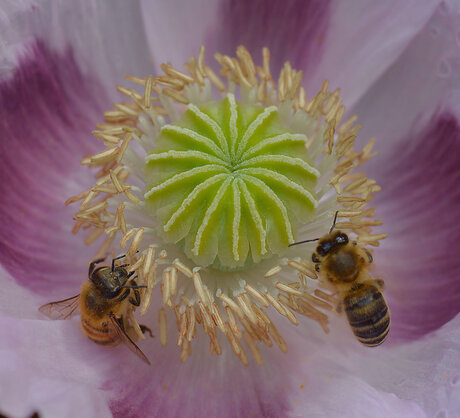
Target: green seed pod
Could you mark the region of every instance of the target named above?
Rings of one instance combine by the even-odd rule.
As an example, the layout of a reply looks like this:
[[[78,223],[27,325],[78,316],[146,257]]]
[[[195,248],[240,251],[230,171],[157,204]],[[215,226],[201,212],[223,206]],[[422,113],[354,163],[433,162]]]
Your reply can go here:
[[[212,102],[200,107],[189,105],[187,110],[177,122],[163,126],[154,146],[146,158],[145,173],[147,186],[144,198],[151,214],[158,221],[160,234],[164,236],[165,241],[181,245],[187,256],[200,266],[209,266],[223,270],[230,270],[249,266],[275,254],[282,254],[290,243],[294,242],[294,234],[299,222],[305,222],[316,207],[315,188],[319,173],[310,162],[306,146],[306,135],[291,132],[284,126],[275,106],[265,107],[236,102],[233,94],[229,93],[225,99],[219,102]]]

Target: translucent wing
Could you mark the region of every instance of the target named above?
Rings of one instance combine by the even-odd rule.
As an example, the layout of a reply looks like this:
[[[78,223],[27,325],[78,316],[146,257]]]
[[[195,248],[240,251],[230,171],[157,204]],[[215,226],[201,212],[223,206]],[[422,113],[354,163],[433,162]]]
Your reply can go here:
[[[46,316],[54,320],[62,320],[67,319],[72,316],[72,314],[78,312],[79,302],[80,298],[80,294],[60,301],[58,301],[49,303],[44,305],[39,308],[39,311]]]
[[[109,317],[113,326],[116,331],[118,336],[128,348],[145,362],[150,365],[151,363],[145,355],[141,350],[132,340],[121,327],[114,314],[110,314]]]

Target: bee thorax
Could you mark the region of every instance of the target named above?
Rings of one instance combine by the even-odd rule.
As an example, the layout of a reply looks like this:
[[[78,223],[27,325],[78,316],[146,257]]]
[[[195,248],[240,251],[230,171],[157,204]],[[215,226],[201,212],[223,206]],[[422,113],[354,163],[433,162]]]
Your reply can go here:
[[[334,254],[330,254],[327,260],[324,261],[325,269],[328,273],[327,277],[329,281],[336,282],[350,282],[355,281],[359,273],[359,268],[357,260],[355,254],[351,252],[345,251],[341,251]]]

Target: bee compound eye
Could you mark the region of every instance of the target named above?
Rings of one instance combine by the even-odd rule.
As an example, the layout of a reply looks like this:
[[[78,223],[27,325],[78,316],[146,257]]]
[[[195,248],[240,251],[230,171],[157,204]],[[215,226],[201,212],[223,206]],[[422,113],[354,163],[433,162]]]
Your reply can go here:
[[[319,255],[324,257],[329,252],[332,247],[332,243],[328,241],[327,241],[318,246],[316,251]]]
[[[340,233],[336,236],[335,241],[336,243],[341,244],[347,244],[349,240],[347,235],[343,233]]]

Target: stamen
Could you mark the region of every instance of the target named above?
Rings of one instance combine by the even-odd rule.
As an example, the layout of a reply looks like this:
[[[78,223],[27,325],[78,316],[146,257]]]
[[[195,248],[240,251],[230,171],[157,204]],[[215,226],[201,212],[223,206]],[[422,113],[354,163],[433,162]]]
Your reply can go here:
[[[193,283],[194,285],[198,295],[201,301],[204,305],[206,305],[210,303],[204,290],[203,284],[201,280],[201,277],[197,270],[192,273]]]
[[[85,240],[85,244],[87,245],[91,245],[94,242],[102,235],[104,231],[103,229],[96,228],[91,231],[91,232],[87,237]]]
[[[135,317],[134,318],[133,310],[129,310],[128,313],[128,318],[129,322],[131,325],[132,326],[137,338],[139,338],[143,340],[145,339],[145,337]]]
[[[235,297],[235,298],[247,318],[254,323],[258,322],[257,321],[257,317],[250,305],[250,304],[245,296],[247,295],[245,294],[241,294]]]
[[[189,278],[193,278],[193,274],[191,270],[181,262],[180,261],[176,259],[173,263],[173,266],[179,271]]]
[[[317,278],[317,276],[315,272],[307,265],[298,261],[292,260],[288,260],[288,265],[299,272],[315,279]]]
[[[240,308],[235,302],[234,300],[225,295],[226,294],[221,293],[219,296],[219,298],[225,302],[229,307],[232,311],[236,313],[240,319],[244,318],[244,316],[243,312]]]
[[[228,322],[233,332],[237,337],[237,338],[241,338],[241,334],[240,329],[236,321],[236,319],[232,310],[227,306],[226,305],[225,310],[228,320]]]
[[[160,308],[159,311],[158,321],[159,323],[159,333],[160,343],[164,348],[167,344],[167,320],[166,313],[164,309],[165,308]]]
[[[245,290],[264,307],[269,307],[269,303],[265,296],[259,291],[251,285],[247,284],[245,287]]]
[[[277,282],[275,286],[278,289],[290,294],[300,296],[304,295],[302,294],[304,293],[293,288],[286,284],[279,282]]]
[[[266,278],[268,279],[274,276],[279,273],[282,269],[283,268],[279,265],[273,267],[265,273],[264,278]]]

